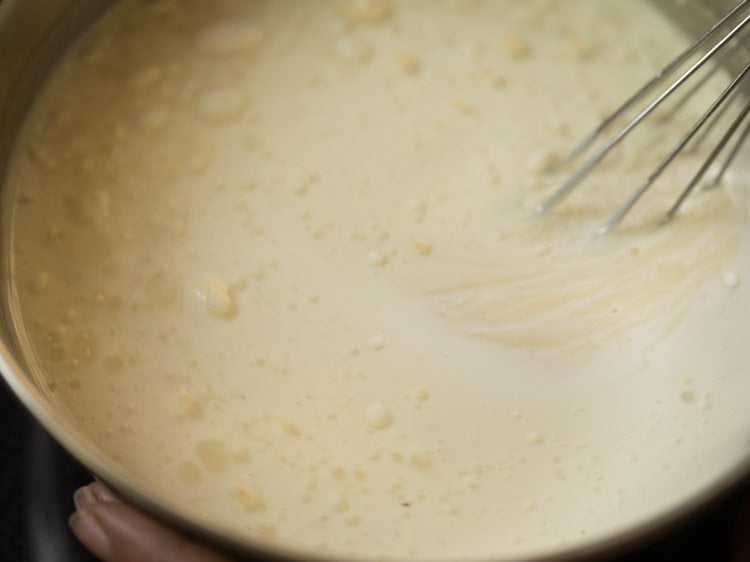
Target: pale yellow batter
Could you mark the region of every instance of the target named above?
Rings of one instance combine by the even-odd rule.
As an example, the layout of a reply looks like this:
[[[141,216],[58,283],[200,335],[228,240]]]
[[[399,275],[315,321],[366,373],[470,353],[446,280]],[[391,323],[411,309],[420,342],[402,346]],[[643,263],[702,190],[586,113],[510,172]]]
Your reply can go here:
[[[702,155],[685,159],[614,235],[596,239],[594,230],[629,194],[653,164],[652,149],[694,118],[706,97],[681,112],[678,120],[645,129],[554,214],[539,218],[533,210],[560,180],[549,173],[554,160],[682,46],[685,39],[647,3],[626,0],[511,1],[131,1],[121,2],[66,56],[37,102],[19,142],[3,196],[14,212],[7,249],[12,269],[11,310],[24,346],[46,391],[100,447],[157,496],[180,500],[185,512],[264,543],[340,557],[450,559],[512,558],[594,540],[662,512],[689,497],[746,456],[750,442],[750,366],[746,200],[731,186],[696,195],[677,221],[662,228],[653,226]]]

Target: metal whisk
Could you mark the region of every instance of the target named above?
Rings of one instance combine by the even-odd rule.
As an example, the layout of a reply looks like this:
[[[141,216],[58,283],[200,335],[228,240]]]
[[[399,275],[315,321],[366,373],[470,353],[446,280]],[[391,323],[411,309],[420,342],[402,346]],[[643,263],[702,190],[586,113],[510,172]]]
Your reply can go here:
[[[593,148],[594,144],[618,121],[635,112],[623,127],[614,133],[579,166],[558,190],[539,206],[539,212],[547,212],[569,195],[602,160],[667,99],[679,89],[686,90],[689,97],[710,75],[705,76],[698,84],[689,89],[686,83],[707,63],[720,57],[727,57],[740,46],[739,40],[750,19],[750,0],[743,0],[669,63],[601,123],[574,148],[560,166],[571,164]],[[720,120],[740,91],[740,86],[750,70],[750,63],[746,63],[716,99],[622,206],[598,230],[598,234],[606,234],[616,227],[667,168],[699,133],[703,135]],[[747,101],[730,123],[703,163],[666,213],[665,220],[671,220],[733,138],[734,143],[724,159],[713,181],[718,184],[750,133],[750,123],[737,135],[738,131],[750,112],[750,101]],[[646,104],[638,111],[638,103]]]

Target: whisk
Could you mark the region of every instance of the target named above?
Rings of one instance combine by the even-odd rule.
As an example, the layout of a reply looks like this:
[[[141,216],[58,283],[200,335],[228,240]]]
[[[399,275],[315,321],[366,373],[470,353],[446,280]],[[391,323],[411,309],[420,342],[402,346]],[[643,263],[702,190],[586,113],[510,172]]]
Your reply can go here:
[[[750,19],[750,0],[742,0],[682,52],[671,61],[603,121],[575,147],[558,167],[564,167],[580,159],[618,122],[635,113],[622,128],[615,132],[578,166],[565,183],[538,207],[542,214],[552,209],[574,190],[603,159],[666,100],[681,88],[690,96],[711,74],[707,75],[691,89],[686,84],[704,65],[721,57],[727,57],[741,46],[740,38]],[[746,63],[715,100],[621,207],[598,230],[598,234],[606,234],[616,227],[669,166],[695,137],[697,144],[722,117],[732,103],[750,69],[750,62]],[[719,183],[750,133],[750,122],[737,134],[750,111],[750,100],[738,112],[694,175],[665,214],[665,221],[673,218],[719,156],[731,145],[713,180],[715,186]],[[638,110],[639,102],[644,105]]]

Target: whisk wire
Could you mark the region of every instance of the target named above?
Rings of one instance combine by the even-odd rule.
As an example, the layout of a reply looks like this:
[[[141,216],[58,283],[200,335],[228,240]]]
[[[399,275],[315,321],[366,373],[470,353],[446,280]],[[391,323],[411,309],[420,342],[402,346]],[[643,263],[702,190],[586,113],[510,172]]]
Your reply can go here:
[[[706,140],[708,139],[712,131],[718,123],[722,121],[724,116],[733,104],[730,102],[740,93],[741,89],[735,89],[729,99],[714,114],[706,126],[702,128],[700,134],[696,136],[690,148],[694,152],[698,151]]]
[[[609,232],[619,224],[632,208],[651,186],[682,151],[698,132],[702,129],[715,113],[725,106],[725,102],[739,86],[750,70],[750,63],[748,63],[732,82],[728,85],[720,95],[683,137],[672,150],[659,164],[655,169],[631,196],[625,204],[603,225],[598,230],[598,234],[605,234]],[[709,164],[714,161],[715,155]],[[725,143],[730,139],[731,134]],[[703,174],[696,181],[700,180]]]
[[[634,105],[642,99],[668,75],[674,71],[701,48],[713,35],[747,5],[750,4],[750,0],[742,0],[729,12],[715,23],[683,51],[668,63],[653,77],[609,115],[590,133],[558,164],[563,167],[571,163],[581,156],[606,129]]]
[[[667,120],[684,108],[700,89],[712,80],[717,74],[724,70],[723,65],[727,63],[731,57],[737,53],[741,46],[739,42],[733,40],[732,44],[727,46],[726,50],[717,54],[716,63],[697,80],[695,84],[691,84],[676,102],[670,106],[666,112],[659,118],[663,121]]]
[[[677,199],[666,215],[666,220],[671,220],[678,211],[684,202],[698,184],[744,120],[750,112],[750,102],[748,102],[732,123],[703,164]]]
[[[584,153],[609,126],[666,79],[677,71],[700,49],[705,48],[705,52],[701,55],[638,112],[627,123],[581,164],[563,184],[537,208],[541,213],[547,212],[568,196],[595,167],[641,123],[677,90],[695,75],[706,63],[718,57],[727,58],[740,46],[737,39],[750,21],[750,14],[745,15],[740,21],[731,24],[731,28],[718,38],[713,37],[744,8],[750,4],[750,0],[742,0],[727,14],[718,21],[686,49],[673,59],[650,80],[611,114],[603,120],[597,128],[579,143],[564,162],[571,162]],[[616,227],[657,179],[702,129],[704,134],[719,121],[750,69],[749,63],[730,83],[650,175],[606,223],[599,228],[598,232],[603,235]],[[734,120],[701,167],[667,213],[667,219],[672,218],[731,139],[750,111],[749,103]],[[737,153],[742,143],[750,134],[750,124],[731,151],[719,173],[719,180]],[[688,96],[695,92],[707,79],[706,75],[688,91]],[[686,102],[685,96],[677,102],[676,107]],[[722,51],[731,41],[734,46]],[[713,74],[713,70],[708,72],[709,77]]]
[[[748,123],[743,130],[739,138],[735,143],[729,154],[714,178],[713,179],[713,185],[718,186],[730,166],[734,160],[750,134],[750,123]]]

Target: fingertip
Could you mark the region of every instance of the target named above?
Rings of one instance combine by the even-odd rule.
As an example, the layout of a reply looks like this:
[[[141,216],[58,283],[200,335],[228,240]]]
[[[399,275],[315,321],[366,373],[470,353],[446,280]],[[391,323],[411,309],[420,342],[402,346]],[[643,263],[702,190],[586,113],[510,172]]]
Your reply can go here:
[[[88,509],[82,509],[73,513],[68,520],[69,527],[81,543],[96,556],[105,561],[110,559],[112,555],[112,543],[108,534],[99,520],[93,512]]]
[[[83,486],[77,489],[73,496],[73,501],[76,509],[81,510],[90,507],[99,502],[113,502],[118,500],[115,494],[105,485],[99,481],[95,481],[87,485]]]
[[[90,506],[97,502],[97,498],[89,486],[84,486],[77,489],[73,495],[73,499],[76,509],[80,510]]]
[[[103,483],[97,481],[78,489],[73,496],[77,511],[69,517],[69,527],[81,543],[97,557],[106,562],[144,562],[149,561],[200,562],[228,562],[226,557],[190,540],[153,519],[141,513],[118,499],[116,495]]]
[[[98,479],[88,485],[92,492],[99,501],[110,502],[119,501],[119,499],[115,493],[105,484]]]

